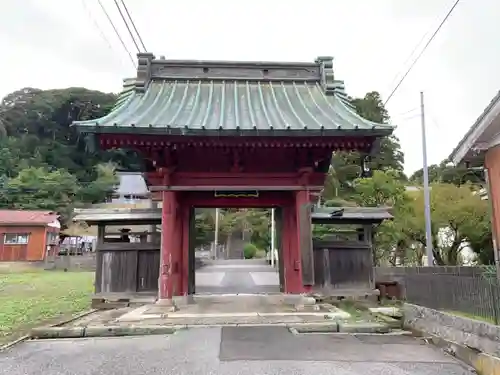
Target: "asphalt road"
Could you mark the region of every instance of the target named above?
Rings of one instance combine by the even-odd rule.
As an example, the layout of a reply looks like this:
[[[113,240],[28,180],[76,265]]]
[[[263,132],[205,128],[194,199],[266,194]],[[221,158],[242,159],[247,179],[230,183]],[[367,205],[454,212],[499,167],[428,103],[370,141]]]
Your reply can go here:
[[[262,259],[254,260],[221,260],[211,261],[205,260],[206,264],[200,268],[196,270],[195,276],[196,288],[196,293],[225,294],[244,294],[267,293],[280,293],[278,272],[269,265]]]
[[[293,335],[283,327],[228,327],[224,328],[199,328],[179,332],[174,335],[141,337],[40,341],[25,342],[0,354],[0,375],[135,375],[139,374],[152,375],[199,375],[217,374],[224,375],[276,375],[280,374],[331,375],[471,375],[468,369],[455,360],[436,349],[410,337],[394,336],[364,336],[315,334]]]

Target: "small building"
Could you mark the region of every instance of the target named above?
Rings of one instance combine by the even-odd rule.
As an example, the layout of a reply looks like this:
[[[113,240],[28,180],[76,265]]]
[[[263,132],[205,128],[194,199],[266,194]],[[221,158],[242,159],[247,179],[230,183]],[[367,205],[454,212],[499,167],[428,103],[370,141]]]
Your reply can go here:
[[[57,250],[59,239],[60,224],[58,219],[59,215],[50,211],[5,210],[0,210],[0,261],[41,261],[45,259],[46,254]]]

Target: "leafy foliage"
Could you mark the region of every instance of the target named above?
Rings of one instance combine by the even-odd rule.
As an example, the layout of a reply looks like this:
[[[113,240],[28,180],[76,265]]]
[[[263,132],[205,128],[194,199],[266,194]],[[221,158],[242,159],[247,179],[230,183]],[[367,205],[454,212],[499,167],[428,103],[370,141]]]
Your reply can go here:
[[[444,183],[458,185],[469,183],[476,184],[484,184],[482,173],[479,171],[468,169],[465,165],[455,166],[449,165],[448,160],[444,160],[439,165],[435,164],[428,167],[429,179],[430,183]],[[410,182],[417,184],[423,184],[423,169],[419,169],[409,178]]]
[[[407,252],[410,252],[411,244],[411,240],[406,231],[411,225],[411,219],[413,215],[413,209],[410,198],[406,193],[406,189],[400,178],[400,173],[391,170],[386,172],[382,171],[375,171],[372,178],[358,179],[355,183],[355,192],[352,199],[361,206],[374,207],[389,207],[396,220],[382,222],[377,229],[374,241],[374,260],[375,264],[379,264],[382,259],[386,259],[390,264],[395,265],[397,260],[403,260],[407,259]]]
[[[340,197],[349,200],[354,191],[354,182],[361,174],[361,155],[357,152],[340,152],[333,155],[330,169],[326,179],[323,197],[326,201],[336,197]],[[381,140],[379,150],[372,156],[369,166],[372,170],[386,171],[391,170],[398,172],[398,178],[402,180],[407,180],[403,172],[404,156],[398,139],[394,135]],[[378,92],[369,92],[362,98],[353,99],[352,103],[355,105],[358,114],[371,121],[379,123],[388,123],[389,117]]]
[[[253,244],[251,243],[247,243],[246,245],[245,243],[243,250],[245,260],[246,259],[251,259],[255,257],[258,251],[257,247]]]
[[[478,229],[485,226],[489,222],[487,202],[480,199],[479,195],[474,193],[473,189],[468,185],[458,187],[451,184],[432,184],[431,196],[432,236],[435,260],[438,265],[456,265],[461,263],[461,252],[467,245],[470,238],[478,242]],[[425,243],[424,217],[423,212],[424,207],[423,194],[418,194],[414,200],[415,212],[415,224],[413,238],[421,244]]]
[[[33,88],[24,88],[5,96],[0,105],[0,175],[0,208],[48,209],[62,213],[63,226],[71,216],[72,209],[78,205],[103,201],[112,191],[117,181],[115,174],[115,166],[130,168],[134,157],[123,158],[123,151],[88,153],[83,139],[69,126],[72,121],[97,118],[105,115],[112,107],[116,99],[115,95],[79,88],[72,88],[60,90],[41,90]]]

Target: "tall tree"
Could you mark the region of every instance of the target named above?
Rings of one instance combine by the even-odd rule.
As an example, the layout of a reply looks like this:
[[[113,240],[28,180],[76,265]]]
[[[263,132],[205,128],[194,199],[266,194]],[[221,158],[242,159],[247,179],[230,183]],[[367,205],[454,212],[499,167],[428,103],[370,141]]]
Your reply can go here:
[[[444,183],[457,185],[457,186],[468,183],[479,184],[484,184],[484,177],[481,171],[468,168],[464,165],[456,166],[451,166],[446,158],[439,164],[433,164],[428,167],[429,181],[432,183]],[[423,169],[419,169],[412,174],[409,179],[412,183],[419,184],[423,184]]]
[[[476,246],[481,242],[479,233],[486,234],[486,230],[477,230],[485,227],[489,220],[487,202],[483,200],[470,185],[463,185],[459,187],[452,184],[433,184],[431,188],[431,208],[432,238],[435,262],[439,265],[459,265],[462,261],[462,252],[469,244],[469,238],[474,239]],[[415,221],[412,235],[414,240],[425,246],[425,228],[424,201],[423,192],[418,192],[414,199]]]
[[[327,177],[323,197],[328,200],[337,197],[344,197],[348,200],[350,195],[354,193],[353,183],[361,174],[361,155],[356,152],[342,152],[333,154],[330,171]],[[403,172],[404,156],[398,139],[394,135],[381,140],[378,150],[373,154],[370,163],[370,169],[375,170],[387,171],[390,170],[399,172],[398,177],[404,180],[406,177]],[[390,120],[388,113],[384,106],[379,93],[377,92],[369,92],[362,98],[356,98],[352,100],[358,114],[368,120],[380,123],[386,123]]]
[[[57,170],[49,171],[43,168],[30,167],[19,172],[16,177],[8,180],[4,187],[6,199],[2,204],[5,208],[20,209],[27,209],[34,210],[38,209],[54,211],[59,213],[62,217],[62,221],[65,222],[70,218],[75,204],[75,198],[78,193],[78,185],[75,177],[64,170]]]
[[[105,116],[114,104],[117,96],[80,88],[73,88],[58,90],[41,90],[33,88],[25,88],[7,95],[0,104],[0,148],[0,177],[2,181],[2,190],[0,194],[0,206],[11,208],[47,209],[61,212],[67,220],[72,207],[84,203],[93,203],[105,199],[116,183],[113,160],[117,159],[125,169],[134,158],[128,153],[120,151],[88,153],[81,137],[69,126],[73,120],[83,120]]]
[[[353,200],[361,206],[376,207],[388,207],[393,215],[395,219],[386,221],[377,227],[374,240],[373,253],[375,264],[380,265],[383,261],[393,265],[404,264],[408,261],[414,261],[414,257],[411,251],[412,240],[408,233],[408,228],[412,227],[413,213],[412,200],[406,193],[405,187],[401,180],[400,172],[394,171],[379,171],[375,170],[371,178],[361,178],[355,181],[354,188]]]

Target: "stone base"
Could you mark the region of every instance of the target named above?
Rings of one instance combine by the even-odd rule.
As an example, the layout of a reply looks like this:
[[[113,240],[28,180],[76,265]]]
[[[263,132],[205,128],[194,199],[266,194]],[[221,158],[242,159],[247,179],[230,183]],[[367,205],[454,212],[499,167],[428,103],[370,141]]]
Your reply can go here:
[[[172,299],[158,299],[155,304],[163,307],[165,311],[174,312],[178,310],[178,308],[176,305],[174,300]]]
[[[316,301],[314,297],[310,297],[306,295],[296,294],[281,294],[217,294],[197,295],[193,295],[178,297],[174,297],[174,301],[179,301],[179,306],[182,304],[189,304],[202,302],[205,303],[223,303],[229,301],[234,301],[257,298],[269,304],[281,304],[293,306],[308,306],[315,305]]]

